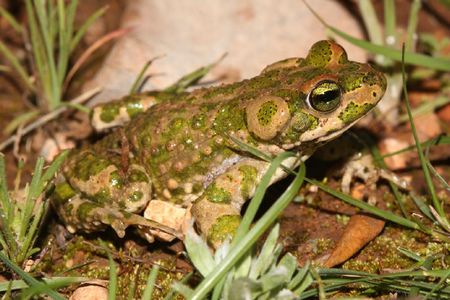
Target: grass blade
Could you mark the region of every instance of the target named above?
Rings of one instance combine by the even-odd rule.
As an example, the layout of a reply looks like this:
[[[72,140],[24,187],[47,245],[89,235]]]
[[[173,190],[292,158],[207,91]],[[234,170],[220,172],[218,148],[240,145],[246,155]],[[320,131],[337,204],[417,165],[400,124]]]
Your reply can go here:
[[[413,0],[412,4],[411,5],[409,18],[408,23],[405,49],[408,51],[414,51],[414,47],[416,36],[416,32],[418,21],[419,13],[421,6],[421,1],[419,0]]]
[[[18,22],[17,21],[14,16],[9,13],[6,9],[0,6],[0,17],[3,17],[11,27],[19,33],[21,33],[23,32],[23,28],[21,24]]]
[[[383,45],[383,38],[382,29],[377,17],[375,10],[372,4],[371,0],[359,0],[358,3],[359,10],[363,19],[366,28],[371,42],[378,45]]]
[[[319,181],[307,178],[304,180],[319,187],[319,188],[332,195],[351,205],[355,206],[367,212],[382,218],[390,221],[404,226],[410,228],[423,231],[423,229],[421,228],[414,222],[405,218],[395,215],[394,213],[377,208],[366,203],[355,199],[345,194],[331,188],[327,186]]]
[[[107,252],[109,264],[109,277],[108,296],[108,300],[114,300],[116,299],[117,289],[117,267],[108,248],[107,247],[103,242],[103,246]]]
[[[29,90],[34,91],[35,89],[34,85],[32,83],[25,69],[21,64],[14,54],[11,51],[1,40],[0,43],[0,54],[2,54],[11,64],[13,68],[17,73],[26,86]]]
[[[397,37],[396,36],[396,13],[395,4],[394,0],[384,0],[384,12],[385,34],[385,40],[386,44],[390,46],[394,46],[396,42]]]
[[[416,129],[412,115],[411,111],[411,107],[409,99],[408,92],[406,86],[406,79],[405,66],[402,62],[402,69],[403,89],[407,111],[408,113],[409,121],[413,135],[422,169],[428,189],[428,191],[432,199],[433,205],[440,216],[446,221],[445,213],[442,206],[437,197],[430,173],[422,148]],[[405,51],[405,45],[402,48],[402,61],[403,63],[406,54]],[[450,225],[447,222],[447,229]]]
[[[157,276],[159,271],[159,267],[158,265],[154,265],[148,277],[147,283],[142,296],[142,300],[151,300],[152,298],[153,291]]]
[[[104,14],[109,7],[108,6],[104,6],[96,11],[95,13],[89,16],[89,17],[78,30],[72,39],[71,39],[69,47],[69,54],[73,51],[78,44],[81,39],[84,35],[89,27],[100,17]],[[76,10],[76,4],[75,7],[70,9]]]
[[[47,294],[54,299],[59,300],[64,300],[65,298],[57,292],[51,289],[46,284],[39,281],[34,278],[27,273],[22,270],[22,269],[7,258],[4,254],[0,252],[0,260],[2,260],[7,267],[19,275],[29,286],[34,287],[38,286],[42,292]]]

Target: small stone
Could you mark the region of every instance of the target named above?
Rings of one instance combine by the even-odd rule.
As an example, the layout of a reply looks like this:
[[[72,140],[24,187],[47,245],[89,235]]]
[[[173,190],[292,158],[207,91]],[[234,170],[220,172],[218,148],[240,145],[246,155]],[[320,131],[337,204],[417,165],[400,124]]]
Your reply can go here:
[[[99,300],[108,299],[108,291],[106,287],[100,281],[98,282],[96,281],[91,283],[83,285],[76,289],[69,299],[72,300]]]

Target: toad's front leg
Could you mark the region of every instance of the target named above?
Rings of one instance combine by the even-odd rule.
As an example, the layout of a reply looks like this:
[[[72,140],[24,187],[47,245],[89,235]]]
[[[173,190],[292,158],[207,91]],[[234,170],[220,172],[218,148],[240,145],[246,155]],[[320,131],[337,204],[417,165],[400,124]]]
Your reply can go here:
[[[217,249],[226,238],[233,237],[240,223],[241,218],[240,213],[243,204],[254,195],[255,190],[265,172],[269,168],[269,163],[250,158],[246,158],[231,167],[225,172],[215,178],[207,187],[204,192],[194,203],[191,211],[196,223],[197,228],[207,240],[210,245]],[[273,182],[278,180],[287,174],[279,168],[271,181]]]

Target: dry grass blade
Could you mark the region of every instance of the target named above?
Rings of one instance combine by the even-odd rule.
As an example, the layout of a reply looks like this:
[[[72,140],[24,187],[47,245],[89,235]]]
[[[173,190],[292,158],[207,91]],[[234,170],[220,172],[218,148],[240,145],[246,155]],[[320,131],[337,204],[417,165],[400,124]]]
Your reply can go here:
[[[105,35],[85,50],[78,60],[76,62],[68,73],[64,82],[63,87],[64,91],[75,74],[91,55],[98,49],[110,41],[120,37],[127,33],[132,29],[126,28],[124,29],[120,29],[109,33]]]

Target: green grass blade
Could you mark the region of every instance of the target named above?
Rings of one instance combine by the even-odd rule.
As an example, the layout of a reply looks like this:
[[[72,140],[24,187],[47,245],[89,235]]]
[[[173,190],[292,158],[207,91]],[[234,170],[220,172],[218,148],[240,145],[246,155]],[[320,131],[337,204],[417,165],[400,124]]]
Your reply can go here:
[[[396,36],[396,15],[395,1],[393,0],[384,0],[384,14],[385,34],[385,38],[386,44],[391,46],[395,45],[397,37]]]
[[[31,48],[33,55],[33,65],[36,69],[38,77],[43,89],[45,97],[51,94],[52,89],[51,86],[51,81],[49,69],[44,48],[43,49],[44,42],[39,32],[38,22],[37,22],[33,5],[31,0],[27,0],[25,1],[29,27],[31,42]]]
[[[205,240],[198,235],[192,227],[187,232],[185,237],[184,244],[186,249],[189,254],[189,258],[192,263],[201,275],[205,277],[214,269],[215,264],[214,257],[212,253]]]
[[[409,228],[424,231],[416,223],[412,221],[402,217],[398,216],[391,212],[380,209],[376,207],[370,205],[362,201],[357,200],[345,194],[335,190],[316,180],[305,178],[305,181],[318,186],[319,188],[332,195],[351,205],[355,206],[367,212],[387,220]]]
[[[450,143],[450,136],[441,136],[443,135],[433,138],[421,143],[422,148],[423,147],[428,147],[442,145],[449,145]],[[382,159],[383,158],[394,156],[405,152],[416,150],[416,146],[412,145],[396,151],[386,154],[382,155]]]
[[[31,225],[29,224],[26,225],[26,232],[16,259],[17,262],[20,263],[24,262],[26,259],[32,255],[34,251],[31,247],[34,245],[37,238],[38,237],[37,232],[38,229],[41,224],[41,220],[48,209],[48,202],[42,203],[38,206],[37,211],[33,215]]]
[[[108,8],[108,6],[104,6],[96,11],[94,14],[90,15],[88,19],[81,26],[73,37],[70,42],[69,49],[69,54],[73,51],[78,44],[81,39],[84,35],[89,27],[100,17],[105,13]]]
[[[268,169],[262,178],[249,205],[245,214],[243,217],[240,225],[233,240],[233,244],[239,243],[242,238],[247,234],[250,227],[259,208],[269,184],[272,177],[275,173],[277,169],[286,158],[296,156],[292,153],[288,152],[285,152],[274,158]]]
[[[247,235],[243,237],[240,243],[236,244],[222,262],[197,286],[190,300],[196,300],[203,299],[225,275],[243,256],[265,231],[275,221],[277,217],[296,195],[303,181],[305,173],[305,168],[304,164],[300,164],[300,169],[294,180],[287,189],[280,197],[252,228]]]
[[[369,36],[370,41],[375,44],[379,45],[383,45],[383,38],[382,29],[377,17],[375,10],[372,4],[371,0],[359,0],[357,3],[363,20]]]
[[[139,92],[145,77],[145,74],[147,70],[155,60],[157,58],[153,58],[146,62],[140,71],[131,88],[130,89],[129,94],[139,93],[137,92]]]
[[[22,213],[21,218],[21,228],[18,237],[19,240],[23,240],[26,236],[35,205],[35,200],[39,197],[41,188],[39,185],[40,183],[40,179],[42,175],[42,171],[44,163],[44,159],[41,157],[39,157],[36,163],[34,172],[27,195],[25,202],[25,207]]]
[[[7,258],[4,254],[0,252],[0,260],[2,260],[7,267],[19,275],[29,286],[34,287],[38,286],[42,292],[47,294],[54,299],[59,300],[64,300],[65,298],[57,292],[49,288],[46,284],[39,281],[34,278],[27,273],[22,270],[22,269]]]
[[[44,278],[43,281],[50,286],[60,286],[58,287],[66,286],[70,284],[78,283],[83,282],[89,280],[89,278],[83,277],[53,277],[51,278]],[[19,290],[24,289],[28,287],[28,284],[23,280],[11,280],[13,281],[8,281],[0,282],[0,292],[6,292],[8,289],[13,290]]]
[[[13,217],[14,212],[13,207],[11,201],[9,197],[7,183],[6,179],[5,164],[4,155],[0,152],[0,199],[1,203],[0,212],[0,219],[2,226],[1,233],[2,231],[2,242],[4,251],[8,253],[16,253],[17,247],[16,240],[14,239],[14,235],[11,229],[12,224],[14,216]],[[7,245],[5,248],[5,244]]]
[[[434,99],[431,101],[427,101],[415,108],[411,111],[413,117],[414,117],[432,112],[433,112],[437,109],[446,105],[450,103],[450,97],[446,96],[441,96]],[[408,121],[408,115],[406,114],[402,114],[404,115],[399,116],[399,121],[402,122]]]
[[[117,280],[117,267],[108,248],[107,247],[103,242],[103,246],[107,252],[109,264],[109,277],[108,296],[108,300],[115,300],[116,298],[118,284]]]
[[[11,64],[14,70],[16,71],[20,78],[24,83],[29,90],[33,91],[36,89],[35,88],[26,71],[14,54],[9,49],[1,40],[0,42],[0,54],[2,54]]]
[[[11,121],[9,123],[5,128],[3,131],[6,135],[9,135],[17,129],[17,128],[26,124],[32,120],[41,113],[37,110],[31,110],[26,112],[25,112],[16,117]]]
[[[182,77],[173,84],[162,91],[173,93],[179,93],[185,91],[185,89],[197,83],[205,76],[210,72],[210,70],[218,64],[226,57],[226,53],[215,62],[203,67],[201,67],[186,75]]]
[[[67,157],[70,151],[71,150],[63,150],[53,161],[48,167],[45,171],[40,179],[39,186],[43,188],[39,191],[40,195],[43,191],[43,189],[52,178],[59,169],[64,161]]]
[[[51,12],[46,12],[45,7],[45,1],[34,1],[34,6],[39,24],[40,24],[40,31],[39,31],[42,36],[43,46],[44,46],[49,75],[50,94],[46,95],[49,104],[49,108],[52,109],[59,105],[61,95],[60,90],[61,86],[59,85],[54,54],[53,51],[54,47],[54,43],[49,26],[49,22],[51,22]]]
[[[21,24],[18,22],[17,21],[14,16],[10,14],[7,10],[0,6],[0,17],[1,17],[15,30],[20,34],[23,32],[23,28]]]
[[[441,176],[438,172],[432,165],[428,160],[426,162],[429,169],[432,174],[436,177],[438,181],[441,185],[442,187],[448,191],[450,191],[450,186],[446,179]]]
[[[418,22],[420,7],[421,9],[421,1],[419,0],[413,0],[410,10],[410,11],[407,30],[407,36],[405,47],[407,51],[414,51],[414,44],[416,36],[416,31]]]
[[[159,267],[158,265],[154,265],[148,277],[147,283],[142,296],[142,300],[151,300],[152,298],[153,291],[158,273],[159,271]]]
[[[403,89],[407,111],[408,113],[409,121],[413,135],[422,169],[428,189],[428,191],[432,199],[433,205],[438,213],[441,217],[445,218],[445,213],[442,206],[437,197],[433,183],[431,177],[422,148],[416,129],[412,115],[411,111],[411,107],[409,99],[408,92],[406,86],[406,79],[405,66],[402,62],[402,69]],[[402,51],[403,55],[402,60],[403,61],[406,54],[404,51],[404,45]]]
[[[364,134],[363,138],[368,144],[373,157],[375,166],[382,169],[387,169],[387,166],[383,159],[379,150],[376,146],[374,142],[370,139],[370,136]],[[403,197],[400,192],[398,188],[395,184],[390,181],[389,180],[389,184],[392,191],[394,195],[396,202],[402,213],[405,218],[409,219],[409,215],[404,205],[403,201]]]
[[[64,0],[57,0],[57,8],[58,30],[59,34],[58,35],[58,41],[59,45],[58,52],[57,70],[58,78],[58,82],[61,87],[63,84],[67,70],[69,53],[70,49],[69,48],[69,41],[70,37],[67,26],[66,14],[66,10]]]

